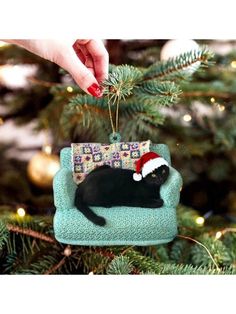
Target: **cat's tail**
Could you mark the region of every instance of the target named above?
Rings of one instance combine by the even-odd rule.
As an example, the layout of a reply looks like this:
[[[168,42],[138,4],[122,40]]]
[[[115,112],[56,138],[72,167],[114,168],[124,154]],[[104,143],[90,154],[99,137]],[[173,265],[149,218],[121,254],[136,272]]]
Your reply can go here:
[[[106,222],[105,218],[97,215],[87,204],[83,202],[79,189],[77,188],[76,194],[75,197],[75,205],[80,212],[88,219],[95,224],[100,226],[104,226],[106,223]]]

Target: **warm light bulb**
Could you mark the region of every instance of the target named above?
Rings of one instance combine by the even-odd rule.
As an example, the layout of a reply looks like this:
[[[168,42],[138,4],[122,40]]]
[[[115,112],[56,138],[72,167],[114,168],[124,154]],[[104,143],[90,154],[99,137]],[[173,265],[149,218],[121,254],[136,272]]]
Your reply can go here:
[[[50,145],[46,145],[43,147],[43,151],[47,154],[50,155],[52,151],[52,146]]]
[[[73,88],[70,86],[67,87],[67,92],[72,93],[73,92]]]
[[[218,108],[218,110],[222,112],[223,111],[225,110],[225,106],[223,105],[219,105]]]
[[[183,120],[186,122],[190,122],[192,119],[191,115],[187,114],[186,113],[183,117]]]
[[[199,225],[203,225],[205,221],[204,217],[197,217],[196,219],[196,223]]]
[[[235,60],[231,62],[231,66],[232,68],[236,68],[236,61]]]
[[[24,217],[26,213],[24,208],[21,207],[17,209],[17,213],[20,217]]]
[[[221,231],[217,231],[219,232],[216,232],[215,238],[218,239],[222,236],[222,232]]]
[[[215,98],[213,97],[210,98],[211,103],[214,103],[215,102]]]
[[[3,125],[4,122],[2,118],[0,116],[0,125]]]

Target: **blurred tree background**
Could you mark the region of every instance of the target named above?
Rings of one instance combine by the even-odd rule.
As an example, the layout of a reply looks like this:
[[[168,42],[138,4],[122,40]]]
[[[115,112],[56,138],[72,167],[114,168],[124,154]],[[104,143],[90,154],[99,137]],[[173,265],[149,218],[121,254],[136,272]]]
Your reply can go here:
[[[198,70],[198,64],[188,67],[180,75],[192,76],[186,80],[169,74],[168,79],[174,82],[178,79],[179,89],[175,89],[168,99],[168,103],[151,103],[153,121],[136,120],[135,115],[128,126],[121,121],[126,117],[121,113],[120,132],[123,140],[143,140],[150,139],[155,143],[166,143],[170,149],[173,166],[181,173],[184,182],[178,211],[179,227],[182,235],[195,237],[209,248],[214,257],[218,256],[218,265],[233,272],[236,259],[235,245],[236,201],[236,72],[236,41],[196,40],[199,45],[207,45],[214,53],[214,63],[202,70]],[[38,57],[16,46],[0,43],[0,50],[0,194],[0,218],[10,217],[15,226],[30,228],[52,235],[51,220],[55,211],[52,192],[52,178],[59,166],[58,156],[62,147],[69,146],[73,142],[108,142],[109,128],[108,114],[98,110],[103,105],[89,100],[94,107],[84,107],[79,111],[79,100],[75,97],[81,91],[69,74],[54,64]],[[74,256],[80,255],[79,268],[70,261],[71,270],[65,266],[66,262],[61,265],[59,256],[62,249],[66,257],[72,254],[70,248],[56,243],[55,256],[50,259],[46,253],[39,264],[35,264],[33,273],[51,272],[68,273],[87,273],[95,269],[97,273],[134,273],[151,272],[158,273],[211,273],[212,261],[207,253],[196,245],[191,253],[189,242],[185,239],[177,239],[170,245],[127,251],[127,256],[121,257],[122,248],[102,250],[95,249],[83,250],[83,257],[79,248],[74,247]],[[166,48],[169,40],[106,40],[106,46],[110,57],[111,71],[114,65],[128,64],[136,67],[141,71],[157,61],[165,59],[174,52]],[[30,272],[28,254],[24,253],[24,267],[14,267],[17,257],[17,250],[9,250],[1,255],[5,263],[0,271],[7,273]],[[3,225],[0,229],[0,236],[4,242],[9,231]],[[159,260],[164,266],[155,264]],[[24,235],[20,241],[26,241]],[[181,47],[187,51],[189,47]],[[15,232],[12,226],[9,230]]]

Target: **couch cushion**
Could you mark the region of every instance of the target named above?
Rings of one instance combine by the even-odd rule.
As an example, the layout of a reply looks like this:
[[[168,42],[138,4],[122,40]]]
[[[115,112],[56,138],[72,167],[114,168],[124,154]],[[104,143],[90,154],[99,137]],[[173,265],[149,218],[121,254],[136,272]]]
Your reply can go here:
[[[96,226],[93,223],[83,216],[83,214],[74,207],[68,210],[63,210],[57,211],[54,217],[54,224],[55,236],[58,241],[64,243],[82,245],[100,246],[105,245],[123,245],[127,244],[132,245],[151,245],[165,243],[173,240],[177,233],[176,211],[175,208],[168,208],[164,206],[158,209],[146,209],[135,207],[122,207],[105,208],[101,207],[90,207],[98,214],[106,218],[107,223],[105,227]]]

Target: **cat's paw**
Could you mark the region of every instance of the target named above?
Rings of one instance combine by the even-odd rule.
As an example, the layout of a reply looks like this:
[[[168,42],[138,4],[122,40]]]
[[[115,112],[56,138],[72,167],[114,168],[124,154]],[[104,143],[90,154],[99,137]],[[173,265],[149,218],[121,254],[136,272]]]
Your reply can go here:
[[[106,222],[105,218],[101,217],[102,216],[97,216],[94,222],[96,225],[103,226],[107,223]]]

